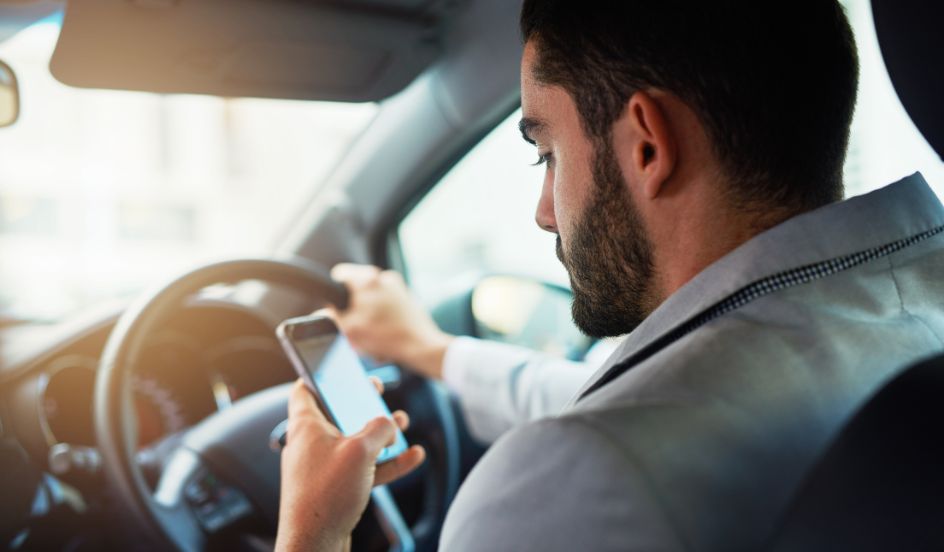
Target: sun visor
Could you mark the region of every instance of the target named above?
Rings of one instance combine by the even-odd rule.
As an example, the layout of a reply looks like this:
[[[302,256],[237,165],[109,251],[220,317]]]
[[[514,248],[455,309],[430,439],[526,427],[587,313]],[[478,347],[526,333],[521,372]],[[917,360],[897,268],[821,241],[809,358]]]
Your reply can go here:
[[[348,0],[341,2],[290,0],[71,0],[66,7],[60,37],[51,61],[51,71],[58,80],[70,86],[239,97],[255,97],[356,102],[379,101],[403,89],[437,58],[441,50],[440,38],[445,14],[441,4],[456,4],[431,0]]]

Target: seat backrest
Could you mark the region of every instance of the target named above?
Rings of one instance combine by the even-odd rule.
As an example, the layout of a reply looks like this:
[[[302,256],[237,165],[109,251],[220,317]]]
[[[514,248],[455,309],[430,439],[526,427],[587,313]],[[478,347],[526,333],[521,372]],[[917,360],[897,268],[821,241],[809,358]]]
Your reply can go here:
[[[777,551],[873,550],[944,551],[944,361],[944,354],[910,368],[886,385],[854,416],[806,478],[773,535],[768,548]],[[873,16],[882,54],[894,87],[908,113],[939,156],[944,156],[944,37],[944,2],[913,0],[872,0]]]
[[[855,416],[808,475],[775,533],[769,549],[778,551],[875,550],[944,551],[944,418],[944,354],[921,363],[905,371],[880,390]]]
[[[872,0],[872,8],[876,31],[885,64],[897,94],[912,120],[939,156],[944,157],[944,34],[941,30],[944,23],[944,2],[919,0]]]

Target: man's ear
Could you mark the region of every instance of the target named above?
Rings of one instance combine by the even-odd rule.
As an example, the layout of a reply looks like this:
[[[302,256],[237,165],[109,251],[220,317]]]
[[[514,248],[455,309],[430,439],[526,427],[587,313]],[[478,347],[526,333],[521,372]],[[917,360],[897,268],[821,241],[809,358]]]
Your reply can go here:
[[[630,97],[625,112],[614,127],[614,139],[617,143],[616,148],[621,154],[623,171],[629,169],[633,177],[631,181],[637,182],[645,198],[652,199],[656,198],[662,190],[663,186],[675,170],[677,158],[677,143],[663,107],[648,91],[638,91]]]

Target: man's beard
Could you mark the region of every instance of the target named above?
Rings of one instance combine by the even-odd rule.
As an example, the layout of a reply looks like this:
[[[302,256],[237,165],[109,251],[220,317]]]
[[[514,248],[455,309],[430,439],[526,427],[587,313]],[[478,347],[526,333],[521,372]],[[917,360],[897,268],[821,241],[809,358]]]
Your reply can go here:
[[[652,248],[642,220],[625,184],[622,172],[609,140],[596,148],[593,171],[594,187],[591,202],[579,218],[570,238],[565,253],[559,235],[557,241],[557,255],[567,270],[573,291],[572,315],[577,326],[589,336],[599,338],[627,334],[637,327],[656,306]]]

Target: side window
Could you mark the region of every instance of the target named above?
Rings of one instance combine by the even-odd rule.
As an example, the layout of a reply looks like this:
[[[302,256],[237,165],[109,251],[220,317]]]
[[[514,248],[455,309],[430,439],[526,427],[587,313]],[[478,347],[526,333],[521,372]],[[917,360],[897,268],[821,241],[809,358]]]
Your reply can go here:
[[[536,159],[535,149],[521,140],[517,125],[522,113],[516,111],[498,126],[460,161],[432,190],[401,223],[398,233],[404,261],[412,288],[425,303],[432,304],[463,286],[467,288],[483,275],[496,273],[518,275],[564,286],[569,285],[566,273],[555,254],[555,237],[537,227],[534,217],[543,177],[543,169],[529,165]]]
[[[850,197],[868,192],[886,185],[916,171],[920,171],[938,196],[944,200],[944,164],[914,125],[898,98],[885,66],[877,38],[869,0],[842,0],[855,34],[860,60],[860,79],[857,105],[852,127],[845,169],[846,196]]]

